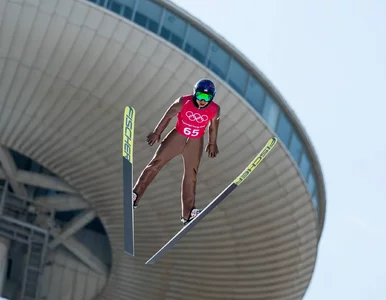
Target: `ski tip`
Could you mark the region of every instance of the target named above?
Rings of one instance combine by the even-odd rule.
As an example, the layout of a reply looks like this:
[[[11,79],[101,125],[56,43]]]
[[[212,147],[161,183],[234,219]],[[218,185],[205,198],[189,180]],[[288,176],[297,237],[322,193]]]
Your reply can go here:
[[[133,163],[133,148],[134,136],[135,116],[136,116],[134,108],[127,106],[125,109],[123,124],[122,146],[122,156],[126,159],[131,163]]]
[[[234,184],[239,185],[243,182],[264,159],[276,144],[278,140],[278,139],[275,135],[268,140],[266,144],[256,156],[248,166],[233,182]]]
[[[269,139],[266,145],[266,147],[272,148],[277,144],[278,140],[279,139],[275,136],[274,135],[271,139],[270,137],[270,141]]]

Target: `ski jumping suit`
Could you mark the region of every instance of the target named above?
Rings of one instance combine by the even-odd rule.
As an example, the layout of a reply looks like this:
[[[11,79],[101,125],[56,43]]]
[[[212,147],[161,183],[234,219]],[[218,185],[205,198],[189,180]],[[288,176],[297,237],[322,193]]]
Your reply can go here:
[[[182,107],[179,113],[177,113],[177,119],[175,127],[169,132],[161,142],[152,159],[144,169],[140,175],[133,189],[137,196],[136,204],[138,204],[146,189],[164,165],[179,154],[183,155],[184,167],[184,172],[181,190],[182,190],[181,197],[182,215],[189,215],[192,209],[195,208],[195,201],[197,174],[203,150],[203,138],[206,128],[211,120],[216,116],[219,105],[212,101],[205,109],[199,109],[193,104],[192,95],[182,96]]]

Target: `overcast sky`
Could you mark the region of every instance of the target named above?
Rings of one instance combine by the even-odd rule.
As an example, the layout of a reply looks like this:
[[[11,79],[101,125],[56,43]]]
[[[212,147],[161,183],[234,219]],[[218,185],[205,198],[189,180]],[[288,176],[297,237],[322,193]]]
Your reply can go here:
[[[316,269],[304,300],[386,300],[386,85],[386,0],[339,0],[310,1],[302,0],[172,0],[178,5],[185,9],[223,36],[252,61],[273,83],[292,107],[306,129],[318,153],[324,173],[327,192],[327,209],[325,229],[320,243]]]

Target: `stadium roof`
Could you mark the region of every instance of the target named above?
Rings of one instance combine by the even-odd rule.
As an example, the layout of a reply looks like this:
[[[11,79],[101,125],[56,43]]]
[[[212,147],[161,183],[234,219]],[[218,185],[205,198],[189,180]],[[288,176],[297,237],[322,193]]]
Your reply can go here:
[[[325,195],[322,174],[315,152],[303,128],[281,96],[261,73],[251,63],[220,37],[187,14],[168,2],[132,1],[98,1],[105,8],[82,0],[50,1],[7,1],[0,3],[0,143],[36,161],[58,176],[87,201],[101,219],[111,243],[113,264],[107,285],[99,299],[180,299],[182,294],[185,299],[301,299],[309,283],[314,267],[319,239],[324,223]],[[228,185],[250,161],[272,135],[278,135],[281,141],[247,181],[209,215],[184,239],[154,266],[143,265],[180,227],[180,186],[182,171],[181,159],[176,159],[163,169],[149,188],[136,214],[136,258],[123,253],[121,142],[123,110],[126,105],[133,105],[137,111],[134,157],[134,174],[136,178],[153,154],[156,147],[148,147],[145,141],[146,134],[154,128],[167,106],[179,96],[190,92],[195,82],[202,77],[214,78],[218,91],[216,99],[221,106],[222,118],[219,134],[220,155],[214,161],[204,156],[200,168],[197,189],[197,207],[203,207]],[[192,33],[200,43],[191,43]],[[206,44],[207,53],[201,51]]]

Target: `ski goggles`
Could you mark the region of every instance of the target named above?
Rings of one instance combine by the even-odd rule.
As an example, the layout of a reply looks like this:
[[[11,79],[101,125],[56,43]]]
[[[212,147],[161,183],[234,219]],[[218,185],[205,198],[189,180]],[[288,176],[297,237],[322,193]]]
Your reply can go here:
[[[197,91],[196,94],[196,98],[201,101],[210,102],[212,100],[213,96],[210,94],[202,92]]]

